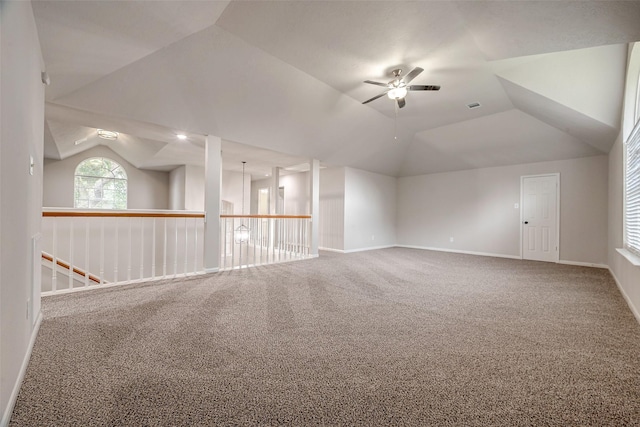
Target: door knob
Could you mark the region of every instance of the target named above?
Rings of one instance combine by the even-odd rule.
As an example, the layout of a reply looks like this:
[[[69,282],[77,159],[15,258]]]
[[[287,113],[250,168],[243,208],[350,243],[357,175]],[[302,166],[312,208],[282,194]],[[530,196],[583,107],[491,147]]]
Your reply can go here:
[[[524,221],[524,224],[528,224],[528,221]]]

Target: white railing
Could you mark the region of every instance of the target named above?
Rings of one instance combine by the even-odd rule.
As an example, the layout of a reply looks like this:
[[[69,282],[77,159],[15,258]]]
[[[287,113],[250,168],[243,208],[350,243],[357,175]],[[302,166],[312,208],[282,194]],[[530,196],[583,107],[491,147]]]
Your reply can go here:
[[[307,215],[292,216],[288,215],[221,215],[220,222],[221,229],[220,233],[221,237],[220,247],[221,259],[220,269],[224,270],[310,258],[310,227],[311,217]],[[246,227],[244,233],[239,232],[238,227]]]
[[[203,249],[204,213],[184,211],[85,211],[47,208],[43,210],[42,237],[43,260],[42,295],[46,295],[111,284],[122,284],[203,273]]]

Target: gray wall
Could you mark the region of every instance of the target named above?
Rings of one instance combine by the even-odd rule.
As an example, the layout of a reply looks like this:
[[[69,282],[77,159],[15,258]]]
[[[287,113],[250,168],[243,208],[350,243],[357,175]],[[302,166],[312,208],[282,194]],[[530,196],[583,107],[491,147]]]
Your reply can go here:
[[[41,82],[41,72],[44,68],[38,36],[30,2],[2,2],[0,17],[0,108],[1,112],[0,123],[0,239],[2,243],[0,249],[0,408],[2,415],[1,425],[7,425],[28,359],[37,328],[40,309],[40,291],[39,268],[39,249],[37,237],[40,233],[42,198],[42,170],[44,119],[44,86]],[[29,172],[30,156],[34,159],[33,176]]]
[[[492,254],[515,257],[520,257],[520,210],[514,208],[515,203],[520,203],[520,176],[560,172],[560,260],[579,263],[607,265],[607,202],[608,160],[606,155],[576,159],[464,171],[398,178],[398,244],[403,245]],[[455,238],[453,244],[449,240],[450,236]]]
[[[374,248],[392,246],[396,244],[396,198],[397,178],[351,168],[345,168],[345,180],[344,215],[345,219],[344,234],[344,250],[348,252]]]
[[[72,208],[74,204],[74,175],[77,165],[82,161],[91,157],[108,157],[120,163],[126,171],[128,180],[128,209],[169,209],[169,172],[163,172],[138,169],[106,146],[97,146],[63,160],[45,159],[44,166],[44,198],[43,202],[45,207],[63,207]]]

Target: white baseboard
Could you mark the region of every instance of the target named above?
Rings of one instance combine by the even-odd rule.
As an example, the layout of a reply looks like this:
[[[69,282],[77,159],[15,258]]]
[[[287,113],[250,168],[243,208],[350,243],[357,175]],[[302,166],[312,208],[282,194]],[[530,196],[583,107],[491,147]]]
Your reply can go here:
[[[417,246],[409,245],[396,245],[396,247],[415,249],[427,250],[443,252],[456,253],[473,255],[504,258],[512,259],[516,259],[520,260],[521,258],[520,256],[508,255],[504,254],[490,253],[470,251],[458,250],[442,248],[430,247]]]
[[[42,312],[39,312],[36,322],[32,331],[27,350],[25,354],[15,383],[6,408],[5,409],[0,423],[0,427],[4,427],[8,426],[22,383],[24,379],[29,362],[42,319]]]
[[[612,269],[608,268],[610,273],[614,279],[615,282],[619,290],[626,302],[631,311],[639,324],[640,322],[640,313],[634,305],[632,301],[623,288],[621,284]]]
[[[331,248],[319,247],[319,250],[331,252],[341,253],[345,253],[344,250],[337,249]]]
[[[589,267],[608,269],[609,269],[609,265],[594,263],[582,262],[559,260],[558,263],[559,264],[571,265]]]
[[[376,250],[397,247],[397,245],[382,245],[384,246],[369,247],[354,249],[348,250],[344,250],[343,253],[353,253],[365,251]]]

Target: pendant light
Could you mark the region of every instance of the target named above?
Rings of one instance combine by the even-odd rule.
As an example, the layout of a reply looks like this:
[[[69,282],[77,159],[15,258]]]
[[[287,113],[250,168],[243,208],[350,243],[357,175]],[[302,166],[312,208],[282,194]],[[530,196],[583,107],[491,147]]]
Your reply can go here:
[[[244,223],[244,217],[243,217],[240,225],[234,231],[234,239],[236,243],[248,243],[250,235],[250,230]],[[246,162],[242,160],[242,206],[241,215],[244,215],[245,185],[245,166]]]

